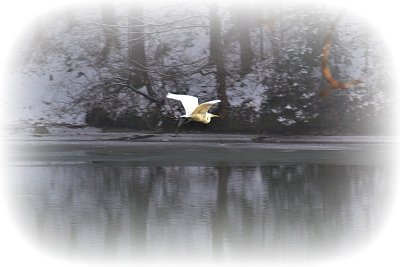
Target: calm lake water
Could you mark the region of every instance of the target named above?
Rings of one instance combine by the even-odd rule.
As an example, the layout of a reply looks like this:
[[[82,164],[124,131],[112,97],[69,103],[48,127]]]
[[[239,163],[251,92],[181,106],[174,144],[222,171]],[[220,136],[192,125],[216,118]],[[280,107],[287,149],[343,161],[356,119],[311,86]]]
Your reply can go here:
[[[354,251],[373,239],[384,219],[384,212],[390,185],[391,168],[381,157],[383,152],[368,150],[338,147],[305,147],[290,145],[279,147],[239,147],[235,145],[214,150],[203,146],[172,146],[146,145],[128,148],[123,145],[111,146],[77,146],[36,146],[29,150],[31,154],[17,152],[10,173],[11,178],[10,188],[11,198],[15,204],[16,216],[27,238],[50,253],[99,257],[126,257],[130,258],[179,257],[219,258],[256,257],[268,259],[291,257],[310,258],[322,255],[335,255],[344,251]]]

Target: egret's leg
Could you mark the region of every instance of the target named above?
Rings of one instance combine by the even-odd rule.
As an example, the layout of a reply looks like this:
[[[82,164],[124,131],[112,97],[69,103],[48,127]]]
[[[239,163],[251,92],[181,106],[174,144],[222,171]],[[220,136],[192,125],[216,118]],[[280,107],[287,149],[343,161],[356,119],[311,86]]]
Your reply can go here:
[[[179,130],[182,125],[183,123],[184,125],[185,119],[184,117],[179,117],[177,126],[175,132],[177,135],[179,131]]]

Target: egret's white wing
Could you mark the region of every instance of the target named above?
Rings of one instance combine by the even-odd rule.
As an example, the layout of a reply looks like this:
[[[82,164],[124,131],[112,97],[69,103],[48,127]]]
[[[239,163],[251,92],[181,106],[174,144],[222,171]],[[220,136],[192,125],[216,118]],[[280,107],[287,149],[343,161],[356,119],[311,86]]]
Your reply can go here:
[[[205,102],[197,106],[193,112],[193,114],[199,113],[204,114],[209,110],[211,106],[222,101],[218,100],[213,100],[211,101]]]
[[[176,94],[168,93],[166,97],[172,99],[178,100],[181,101],[186,113],[186,115],[190,115],[195,110],[198,105],[198,98],[193,96],[185,95],[180,95]]]

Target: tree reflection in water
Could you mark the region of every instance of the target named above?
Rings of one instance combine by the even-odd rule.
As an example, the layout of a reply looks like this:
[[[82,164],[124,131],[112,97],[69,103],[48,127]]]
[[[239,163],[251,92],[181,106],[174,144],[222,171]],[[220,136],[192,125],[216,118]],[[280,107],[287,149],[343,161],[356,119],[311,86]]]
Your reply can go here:
[[[381,166],[363,166],[296,164],[282,164],[259,166],[229,166],[223,163],[213,166],[131,166],[127,164],[109,164],[105,163],[62,166],[38,166],[14,167],[13,175],[14,182],[13,193],[17,198],[17,209],[27,234],[36,236],[37,242],[46,248],[57,247],[70,253],[92,255],[102,254],[118,256],[149,257],[170,255],[177,256],[194,256],[216,258],[251,256],[267,258],[296,255],[303,257],[327,253],[334,253],[368,240],[378,227],[388,187],[388,169]]]

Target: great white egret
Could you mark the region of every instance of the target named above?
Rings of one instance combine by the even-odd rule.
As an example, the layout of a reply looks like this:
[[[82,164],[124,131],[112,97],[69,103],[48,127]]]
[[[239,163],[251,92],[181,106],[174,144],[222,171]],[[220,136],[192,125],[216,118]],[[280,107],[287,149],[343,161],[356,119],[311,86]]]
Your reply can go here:
[[[188,118],[191,120],[201,122],[207,124],[210,122],[212,117],[220,117],[214,114],[208,113],[209,108],[217,103],[222,102],[219,100],[214,100],[206,102],[199,104],[198,102],[198,98],[193,96],[187,95],[182,95],[169,93],[165,96],[168,98],[177,100],[181,101],[184,108],[186,114],[179,117],[184,118]]]

